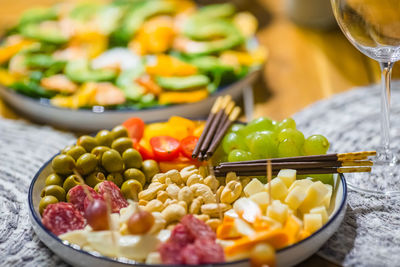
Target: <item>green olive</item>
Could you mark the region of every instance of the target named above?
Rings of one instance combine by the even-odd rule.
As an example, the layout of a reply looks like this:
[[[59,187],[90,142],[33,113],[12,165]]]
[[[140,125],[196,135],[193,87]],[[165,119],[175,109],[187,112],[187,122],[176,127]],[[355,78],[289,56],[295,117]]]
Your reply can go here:
[[[134,179],[139,181],[142,185],[143,187],[146,182],[146,179],[144,174],[138,169],[132,168],[128,168],[124,173],[124,179],[125,181],[130,179]]]
[[[70,156],[76,160],[82,155],[87,152],[86,151],[82,146],[75,145],[77,146],[73,146],[71,149],[70,148],[66,154]]]
[[[96,146],[91,152],[92,154],[96,156],[96,157],[99,161],[100,163],[103,154],[104,152],[110,150],[110,148],[105,146]]]
[[[160,172],[160,170],[158,164],[155,160],[144,160],[142,164],[142,170],[146,177],[147,181],[149,181],[150,182],[154,175]]]
[[[125,166],[125,168],[136,168],[138,169],[142,167],[142,156],[136,149],[130,148],[123,152],[122,156]]]
[[[57,185],[61,187],[62,187],[64,180],[61,176],[55,173],[53,173],[48,176],[47,177],[45,181],[45,185]]]
[[[42,190],[41,195],[42,198],[46,196],[52,196],[56,197],[58,201],[63,202],[61,201],[65,201],[66,193],[66,192],[63,187],[56,185],[48,185]]]
[[[122,155],[124,151],[133,147],[133,143],[131,139],[127,137],[121,137],[115,140],[114,140],[111,146],[112,148],[116,150]]]
[[[113,149],[111,149],[103,153],[101,162],[102,166],[106,169],[107,172],[111,173],[115,172],[119,172],[123,171],[124,167],[123,161],[121,156],[119,152]]]
[[[107,180],[113,182],[119,187],[121,187],[121,186],[123,182],[124,181],[123,176],[121,173],[115,172],[117,173],[111,173],[107,175]]]
[[[52,161],[52,167],[54,171],[58,174],[65,175],[71,174],[75,165],[75,161],[71,156],[63,154],[59,154],[61,155],[57,155]]]
[[[129,179],[124,182],[121,187],[121,192],[126,199],[131,199],[135,201],[139,200],[138,199],[138,193],[143,190],[141,189],[143,188],[141,183],[138,181],[133,179]]]
[[[67,177],[63,184],[63,189],[64,187],[65,192],[67,192],[72,188],[77,185],[81,184],[77,176],[75,175],[71,175]]]
[[[59,202],[57,198],[51,195],[47,195],[49,196],[45,196],[40,200],[39,205],[39,211],[41,215],[42,215],[44,211],[48,205],[57,203]]]
[[[104,146],[111,147],[111,145],[114,139],[113,136],[113,134],[107,130],[102,130],[98,132],[95,138],[96,138],[98,145]]]
[[[86,153],[82,155],[81,155],[77,161],[76,164],[77,169],[81,175],[86,175],[94,171],[98,163],[96,156],[90,153]]]
[[[111,132],[113,135],[114,139],[120,138],[121,137],[129,137],[127,129],[123,126],[121,125],[117,125],[119,126],[114,127]]]
[[[94,137],[86,135],[79,137],[79,139],[77,141],[77,145],[82,146],[86,151],[87,152],[91,152],[93,148],[97,146],[98,145],[96,139]]]
[[[61,154],[67,154],[67,153],[70,149],[74,147],[74,145],[69,145],[65,147],[61,152]]]
[[[95,171],[88,175],[85,180],[86,184],[93,188],[94,187],[99,183],[104,181],[105,179],[105,175],[101,172]]]

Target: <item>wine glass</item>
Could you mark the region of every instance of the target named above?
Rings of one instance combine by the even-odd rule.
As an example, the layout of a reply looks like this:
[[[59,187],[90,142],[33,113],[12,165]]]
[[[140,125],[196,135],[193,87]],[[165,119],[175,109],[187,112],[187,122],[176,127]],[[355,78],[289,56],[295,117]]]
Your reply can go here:
[[[381,137],[381,143],[377,149],[377,156],[374,162],[373,172],[366,174],[352,174],[346,175],[347,182],[352,189],[359,191],[370,193],[390,195],[400,195],[400,169],[398,155],[391,147],[390,128],[390,107],[391,75],[393,64],[400,59],[400,0],[331,0],[334,14],[337,21],[341,29],[350,42],[361,52],[371,58],[379,62],[382,72],[381,105],[380,117]]]

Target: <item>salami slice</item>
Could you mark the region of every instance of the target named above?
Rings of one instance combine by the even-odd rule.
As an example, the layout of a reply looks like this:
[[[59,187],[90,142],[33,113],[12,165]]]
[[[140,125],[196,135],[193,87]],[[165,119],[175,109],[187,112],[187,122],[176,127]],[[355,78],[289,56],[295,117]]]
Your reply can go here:
[[[186,226],[185,226],[182,224],[177,224],[174,228],[171,234],[169,241],[177,244],[182,248],[187,245],[194,242],[194,237],[189,231]]]
[[[201,263],[201,257],[198,253],[196,246],[192,244],[188,244],[181,252],[182,262],[183,264],[192,265],[197,265]]]
[[[196,250],[198,255],[199,255],[201,265],[202,264],[207,264],[224,262],[225,261],[225,257],[224,252],[222,247],[213,240],[201,238],[202,239],[197,239],[194,243],[195,250]]]
[[[191,214],[185,216],[181,219],[181,223],[186,226],[188,230],[195,238],[215,240],[216,239],[216,235],[214,231],[207,225],[202,221],[196,218]]]
[[[84,211],[85,211],[90,202],[90,199],[86,196],[84,200]],[[97,193],[92,195],[93,199],[99,199],[104,200],[104,197],[96,192]]]
[[[54,204],[51,204],[47,206],[43,213],[42,222],[46,228],[56,235],[60,235],[70,231],[81,229],[85,227],[85,221],[81,213],[76,209],[74,207],[71,203],[62,202]]]
[[[113,182],[109,181],[104,181],[99,184],[98,189],[98,193],[101,194],[106,200],[105,194],[107,193],[110,195],[111,201],[112,212],[115,213],[119,212],[120,209],[128,206],[129,205],[127,201],[123,196],[119,189]]]
[[[85,191],[83,187],[85,186],[91,194],[93,196],[98,195],[98,193],[89,186],[85,185],[77,185],[68,191],[68,200],[76,209],[82,213],[84,212],[84,201],[87,196]]]
[[[165,264],[175,265],[180,264],[184,261],[182,259],[181,252],[180,254],[182,248],[179,244],[172,242],[166,242],[161,244],[158,248],[158,252],[160,253],[162,262]]]

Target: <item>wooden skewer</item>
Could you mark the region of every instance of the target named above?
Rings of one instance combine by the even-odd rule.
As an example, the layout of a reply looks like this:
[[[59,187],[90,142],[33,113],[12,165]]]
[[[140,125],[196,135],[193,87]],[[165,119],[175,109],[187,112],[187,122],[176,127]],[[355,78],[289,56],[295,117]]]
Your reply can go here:
[[[200,151],[200,148],[211,125],[215,117],[217,112],[219,111],[222,99],[223,99],[222,96],[219,96],[216,100],[213,105],[210,113],[207,119],[203,132],[200,137],[193,152],[192,157],[192,158],[196,158],[198,155]]]
[[[73,171],[74,175],[78,178],[79,182],[83,185],[85,185],[85,181],[84,180],[78,171],[74,168]],[[87,188],[86,186],[82,186],[83,189],[90,202],[93,201],[93,198],[90,192]]]
[[[229,95],[225,95],[221,101],[218,112],[216,113],[215,117],[211,123],[210,127],[209,127],[208,131],[204,131],[206,135],[202,144],[200,148],[201,154],[202,152],[202,157],[203,159],[211,142],[217,130],[218,126],[223,118],[225,114],[225,109],[231,100],[231,96]]]
[[[212,156],[216,149],[219,144],[224,136],[226,132],[234,121],[236,121],[240,114],[241,110],[241,108],[237,106],[238,107],[233,108],[233,109],[227,121],[222,127],[220,131],[219,131],[208,149],[206,153],[206,157],[209,158]]]
[[[272,190],[271,186],[272,176],[272,170],[271,161],[269,160],[267,160],[267,172],[268,186],[269,202],[269,204],[272,204]]]

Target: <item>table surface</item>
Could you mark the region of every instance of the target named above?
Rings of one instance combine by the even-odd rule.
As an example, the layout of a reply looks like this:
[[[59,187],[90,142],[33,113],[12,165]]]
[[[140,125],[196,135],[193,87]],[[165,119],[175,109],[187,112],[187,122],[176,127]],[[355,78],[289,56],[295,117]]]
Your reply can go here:
[[[254,95],[255,103],[254,116],[268,116],[274,119],[279,120],[288,117],[318,100],[328,98],[334,94],[348,90],[356,86],[366,85],[370,83],[378,82],[380,77],[378,64],[364,56],[353,47],[342,34],[338,28],[327,30],[320,30],[305,28],[297,25],[287,18],[285,11],[284,1],[270,0],[241,1],[241,3],[258,17],[260,24],[258,36],[260,43],[268,48],[269,53],[267,62],[260,78],[254,86]],[[0,31],[15,22],[22,11],[34,5],[47,5],[58,1],[52,0],[13,0],[11,5],[9,0],[0,0]],[[299,266],[337,266],[315,255],[304,262]],[[14,119],[21,118],[0,99],[0,117]],[[394,71],[396,76],[396,67]]]

